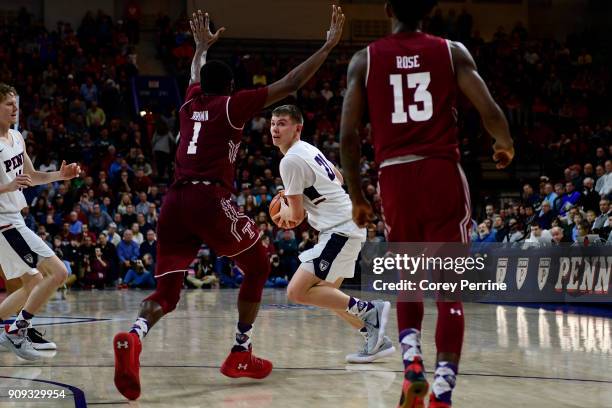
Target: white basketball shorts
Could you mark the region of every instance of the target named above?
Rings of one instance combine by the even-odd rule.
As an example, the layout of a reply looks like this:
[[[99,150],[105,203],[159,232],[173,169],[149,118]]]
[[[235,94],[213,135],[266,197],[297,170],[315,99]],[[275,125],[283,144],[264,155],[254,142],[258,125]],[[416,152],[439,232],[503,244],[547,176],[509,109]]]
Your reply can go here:
[[[25,225],[23,218],[20,213],[8,213],[6,214],[0,214],[0,265],[7,279],[13,279],[18,278],[26,274],[38,274],[37,265],[46,258],[54,256],[54,252],[46,245],[44,241]]]
[[[362,245],[366,238],[366,230],[357,226],[353,221],[349,221],[322,232],[319,235],[318,243],[312,248],[300,254],[299,258],[302,263],[300,267],[314,274],[321,279],[332,283],[341,278],[353,278],[355,271],[355,263],[358,257]]]

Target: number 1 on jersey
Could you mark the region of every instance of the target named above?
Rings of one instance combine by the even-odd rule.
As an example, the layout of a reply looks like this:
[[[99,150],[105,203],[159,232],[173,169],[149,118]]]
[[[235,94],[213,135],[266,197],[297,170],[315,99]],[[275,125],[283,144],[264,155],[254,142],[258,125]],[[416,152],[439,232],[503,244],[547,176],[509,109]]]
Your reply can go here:
[[[417,73],[407,74],[408,88],[412,89],[416,88],[414,95],[414,101],[423,103],[423,109],[419,109],[417,104],[410,104],[408,112],[405,111],[404,103],[403,74],[394,74],[390,75],[390,84],[393,88],[394,100],[394,111],[392,114],[392,123],[396,124],[408,122],[408,115],[412,121],[420,122],[429,120],[433,114],[433,108],[432,95],[427,89],[431,81],[430,72]]]
[[[197,153],[197,143],[199,136],[199,131],[200,133],[202,123],[198,121],[194,121],[193,135],[188,147],[187,152],[188,155],[193,155]]]

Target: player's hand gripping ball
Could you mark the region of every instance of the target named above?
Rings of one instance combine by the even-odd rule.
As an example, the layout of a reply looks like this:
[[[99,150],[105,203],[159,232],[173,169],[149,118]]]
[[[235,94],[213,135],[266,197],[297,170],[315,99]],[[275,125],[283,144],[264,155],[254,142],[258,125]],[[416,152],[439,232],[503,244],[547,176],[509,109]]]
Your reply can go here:
[[[272,220],[278,227],[287,229],[291,229],[296,227],[301,224],[305,216],[298,222],[292,221],[294,222],[289,221],[285,222],[282,221],[280,212],[283,207],[287,207],[288,209],[289,204],[287,199],[284,194],[284,191],[281,191],[275,195],[271,202],[269,206],[269,213]]]

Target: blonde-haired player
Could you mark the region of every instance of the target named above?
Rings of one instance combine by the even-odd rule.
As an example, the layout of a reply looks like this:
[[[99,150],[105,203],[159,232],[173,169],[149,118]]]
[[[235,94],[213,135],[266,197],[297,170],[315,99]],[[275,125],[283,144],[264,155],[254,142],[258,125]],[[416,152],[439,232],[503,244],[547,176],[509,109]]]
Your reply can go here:
[[[23,286],[11,294],[0,304],[0,318],[4,319],[18,311],[17,319],[0,336],[0,344],[24,359],[33,360],[40,358],[42,353],[34,349],[31,341],[28,336],[28,329],[32,327],[31,321],[34,315],[64,281],[67,275],[67,271],[64,265],[43,240],[27,227],[20,212],[27,204],[22,190],[27,187],[71,179],[79,175],[80,169],[77,164],[67,165],[63,162],[59,171],[46,173],[35,170],[25,148],[25,142],[20,132],[10,128],[16,122],[18,109],[15,89],[5,84],[0,84],[0,264],[7,279],[21,279]]]
[[[287,292],[289,300],[297,303],[318,306],[332,310],[358,330],[365,337],[365,345],[362,351],[347,356],[347,361],[354,363],[367,363],[392,354],[395,350],[385,333],[391,303],[380,301],[364,301],[345,294],[338,289],[344,278],[353,277],[357,258],[366,236],[364,229],[358,227],[352,220],[352,207],[349,196],[342,188],[342,175],[315,146],[300,140],[300,136],[303,126],[303,116],[295,105],[285,105],[276,108],[272,113],[271,130],[274,145],[285,155],[280,164],[280,172],[289,206],[281,202],[281,210],[272,219],[282,227],[293,227],[302,221],[305,210],[308,215],[308,222],[314,228],[320,231],[318,243],[313,248],[302,253],[299,257],[302,263],[290,281]]]

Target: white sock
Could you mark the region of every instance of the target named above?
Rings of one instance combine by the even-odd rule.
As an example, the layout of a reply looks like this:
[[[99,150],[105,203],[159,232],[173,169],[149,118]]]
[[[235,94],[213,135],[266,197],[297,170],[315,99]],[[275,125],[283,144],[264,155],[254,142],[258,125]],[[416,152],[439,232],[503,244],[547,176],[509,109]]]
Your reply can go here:
[[[147,319],[140,317],[134,322],[134,323],[130,331],[131,332],[136,333],[141,341],[141,343],[146,335],[147,335],[149,327],[148,328],[148,323]]]

